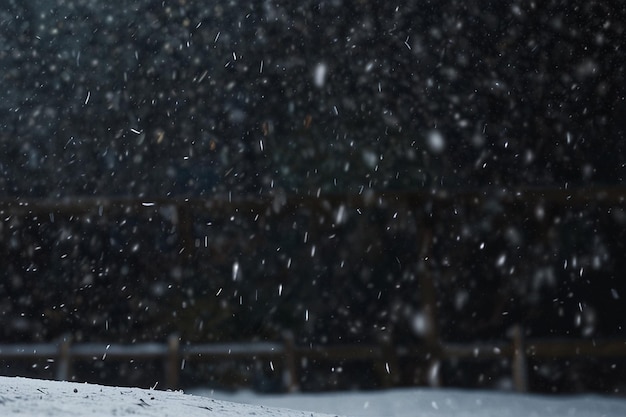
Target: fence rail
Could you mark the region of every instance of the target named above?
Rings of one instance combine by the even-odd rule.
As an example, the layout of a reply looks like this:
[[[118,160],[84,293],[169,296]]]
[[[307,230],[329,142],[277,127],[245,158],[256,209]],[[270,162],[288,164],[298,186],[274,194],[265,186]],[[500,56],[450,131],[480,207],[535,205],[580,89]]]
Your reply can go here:
[[[181,345],[179,336],[171,335],[165,343],[112,344],[96,343],[83,343],[71,344],[71,338],[65,337],[55,343],[21,344],[0,344],[0,360],[15,359],[48,359],[55,364],[55,376],[57,380],[69,380],[73,361],[78,359],[107,360],[138,360],[161,359],[164,365],[164,388],[175,389],[179,386],[181,363],[227,359],[275,360],[283,366],[284,384],[288,391],[298,391],[298,363],[301,358],[348,361],[361,360],[370,361],[378,369],[382,385],[392,386],[392,375],[398,359],[422,359],[429,356],[432,364],[454,359],[479,360],[491,359],[496,360],[506,358],[511,360],[511,374],[515,390],[521,392],[528,391],[528,359],[552,359],[592,357],[603,357],[626,358],[626,340],[576,340],[572,339],[554,340],[545,339],[524,341],[520,328],[516,328],[511,341],[487,344],[483,343],[448,344],[391,347],[383,345],[296,346],[290,336],[279,342],[242,342]],[[429,384],[434,386],[443,385],[438,378],[429,378]]]

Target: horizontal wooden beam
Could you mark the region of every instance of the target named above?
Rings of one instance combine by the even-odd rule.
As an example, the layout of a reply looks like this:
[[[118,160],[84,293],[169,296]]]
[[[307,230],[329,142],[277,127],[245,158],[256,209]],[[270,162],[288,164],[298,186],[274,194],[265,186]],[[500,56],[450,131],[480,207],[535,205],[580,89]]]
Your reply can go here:
[[[324,204],[346,204],[367,207],[390,201],[401,202],[414,206],[420,206],[427,202],[438,204],[459,203],[464,202],[469,203],[487,200],[496,200],[506,204],[549,202],[567,205],[574,205],[595,202],[606,204],[626,204],[626,186],[589,186],[571,188],[541,187],[494,187],[471,189],[433,189],[401,191],[388,191],[370,190],[360,193],[328,193],[317,195],[287,195],[279,198],[281,207],[286,210],[292,210],[303,207],[316,208],[323,208]],[[17,198],[0,198],[0,212],[39,214],[52,212],[74,214],[94,211],[113,210],[131,207],[138,210],[145,210],[170,205],[198,210],[214,209],[261,210],[272,208],[278,198],[274,196],[230,196],[219,195],[208,198],[192,197],[169,197],[141,198],[130,196],[93,197],[89,196],[64,197],[59,199]]]
[[[561,340],[545,341],[527,341],[526,354],[532,358],[569,358],[582,356],[593,357],[626,357],[626,341],[616,340]]]

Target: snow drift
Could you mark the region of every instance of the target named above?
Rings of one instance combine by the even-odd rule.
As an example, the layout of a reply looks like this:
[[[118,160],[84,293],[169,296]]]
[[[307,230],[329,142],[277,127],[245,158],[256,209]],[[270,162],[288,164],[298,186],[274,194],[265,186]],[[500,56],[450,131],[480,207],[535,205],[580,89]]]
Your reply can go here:
[[[400,389],[385,391],[359,392],[346,392],[327,394],[301,394],[264,396],[246,392],[228,394],[203,390],[193,391],[198,395],[191,395],[178,391],[173,392],[134,388],[111,387],[89,384],[6,377],[0,377],[0,415],[7,416],[114,416],[130,415],[139,416],[235,416],[318,417],[333,415],[372,417],[549,417],[556,416],[591,417],[621,417],[626,415],[626,400],[597,396],[554,397],[478,391],[417,389]]]

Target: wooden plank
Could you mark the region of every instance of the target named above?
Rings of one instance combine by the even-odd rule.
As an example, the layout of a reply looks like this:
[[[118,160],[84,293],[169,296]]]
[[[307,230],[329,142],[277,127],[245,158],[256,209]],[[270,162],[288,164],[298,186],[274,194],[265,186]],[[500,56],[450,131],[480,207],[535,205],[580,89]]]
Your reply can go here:
[[[379,360],[382,356],[382,350],[379,346],[369,345],[348,344],[346,345],[304,347],[296,346],[294,350],[298,355],[313,359],[334,360],[361,360],[368,359]]]
[[[179,366],[180,360],[179,356],[180,346],[180,339],[178,335],[174,334],[168,337],[167,350],[167,355],[165,363],[165,374],[166,388],[174,390],[178,388],[179,384]]]
[[[70,373],[71,369],[71,359],[72,359],[70,350],[71,342],[71,336],[63,336],[58,345],[58,350],[56,374],[56,379],[60,381],[65,381],[69,380]]]
[[[517,325],[512,328],[513,344],[513,359],[512,370],[514,386],[517,392],[528,392],[528,368],[526,358],[525,340],[523,330],[521,326]]]
[[[422,309],[426,322],[426,327],[423,336],[426,346],[428,361],[428,382],[431,387],[438,387],[442,386],[441,372],[438,372],[442,357],[440,336],[438,322],[437,295],[431,269],[433,246],[433,238],[432,229],[428,224],[428,218],[421,218],[422,233],[421,240],[419,247],[418,258],[421,265],[419,273],[419,291],[421,291],[420,297]]]
[[[298,375],[294,337],[291,332],[285,332],[284,337],[285,350],[284,357],[284,366],[286,367],[285,378],[285,385],[289,392],[295,392],[300,390]]]
[[[425,189],[406,191],[390,191],[358,194],[330,193],[319,196],[315,195],[288,195],[284,208],[291,211],[304,207],[312,209],[320,209],[323,203],[356,205],[362,207],[376,206],[379,201],[405,201],[411,206],[422,206],[425,202],[444,203],[481,200],[494,198],[506,204],[520,203],[553,202],[569,205],[576,205],[594,202],[605,204],[626,204],[626,186],[592,186],[574,188],[534,187],[506,188],[489,187],[466,190],[454,189]],[[235,198],[224,196],[217,196],[210,198],[180,198],[164,197],[149,199],[133,197],[95,197],[83,196],[57,199],[42,199],[6,198],[0,199],[0,212],[23,213],[47,213],[51,212],[77,214],[101,209],[118,209],[124,207],[133,207],[137,209],[169,205],[182,206],[194,210],[254,209],[259,210],[272,206],[271,196],[246,196]]]
[[[527,355],[531,357],[546,358],[570,358],[580,356],[603,357],[626,357],[626,341],[616,340],[540,340],[532,342],[529,342],[526,351]]]
[[[31,358],[53,358],[58,356],[58,346],[52,343],[39,343],[37,344],[6,344],[0,345],[0,358],[10,359]]]
[[[192,359],[200,357],[229,357],[236,358],[241,357],[266,356],[275,357],[284,354],[285,349],[283,345],[279,343],[265,342],[252,342],[248,343],[222,343],[189,345],[181,347],[181,353],[185,358]]]
[[[82,343],[73,345],[70,350],[72,356],[79,358],[96,358],[105,357],[122,359],[127,358],[142,358],[147,359],[152,358],[165,357],[168,352],[168,346],[163,343],[141,343],[129,345],[117,344],[91,343]]]
[[[446,359],[456,358],[473,359],[493,359],[507,357],[512,357],[513,349],[510,343],[492,343],[488,344],[484,343],[469,343],[465,344],[442,344],[442,357]]]

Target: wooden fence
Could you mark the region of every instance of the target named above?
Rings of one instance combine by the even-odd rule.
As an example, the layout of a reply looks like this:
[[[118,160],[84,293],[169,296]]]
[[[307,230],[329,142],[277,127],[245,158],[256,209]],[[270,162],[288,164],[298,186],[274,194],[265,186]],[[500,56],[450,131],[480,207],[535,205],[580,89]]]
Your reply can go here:
[[[456,359],[471,360],[509,360],[515,390],[524,392],[529,389],[530,360],[596,357],[626,358],[626,339],[547,339],[525,340],[523,328],[517,326],[512,330],[511,339],[497,343],[475,343],[451,344],[443,342],[438,327],[437,295],[432,271],[426,266],[419,274],[420,302],[429,331],[422,335],[424,343],[417,345],[370,344],[321,346],[297,346],[290,337],[274,342],[227,343],[221,344],[185,344],[176,335],[169,337],[166,343],[141,343],[130,345],[81,343],[73,344],[68,336],[55,343],[39,344],[12,344],[0,345],[0,360],[13,359],[49,359],[55,366],[56,378],[62,380],[70,378],[73,360],[162,360],[164,364],[164,384],[160,387],[175,388],[179,386],[182,364],[223,359],[245,359],[274,361],[283,370],[285,387],[291,391],[298,390],[300,363],[303,358],[337,361],[371,361],[383,386],[392,386],[401,360],[415,359],[415,363],[427,363],[428,383],[434,386],[446,384],[438,368],[440,363]],[[254,215],[273,212],[274,200],[186,199],[181,201],[168,199],[146,201],[135,198],[82,198],[57,201],[0,201],[0,212],[7,216],[43,215],[42,217],[64,214],[99,213],[117,210],[140,212],[158,206],[173,206],[177,211],[179,248],[178,255],[182,259],[197,250],[202,243],[193,231],[193,213],[220,209],[229,213],[250,213]],[[461,201],[471,205],[487,199],[486,193],[479,191],[451,194],[445,192],[387,193],[375,196],[359,195],[291,198],[281,203],[295,211],[300,207],[319,208],[320,212],[328,213],[327,207],[341,207],[345,203],[358,208],[374,205],[383,198],[415,208],[432,203],[445,208]],[[621,208],[626,201],[626,189],[622,187],[585,189],[533,189],[493,192],[498,201],[532,212],[539,204],[552,203],[557,207],[584,206],[592,203]],[[416,210],[412,214],[421,228],[416,237],[420,240],[417,246],[419,259],[430,259],[433,254],[433,227],[426,213]]]
[[[72,344],[68,336],[55,343],[31,344],[0,344],[0,360],[13,359],[46,359],[55,364],[55,376],[57,380],[68,380],[71,374],[72,362],[78,359],[98,361],[115,360],[133,360],[137,361],[155,359],[163,360],[164,384],[159,388],[174,389],[179,387],[181,369],[191,362],[223,360],[265,360],[282,367],[285,387],[290,392],[299,391],[299,365],[301,358],[335,361],[368,361],[377,370],[382,387],[393,386],[393,373],[398,370],[398,359],[419,359],[430,358],[431,367],[428,382],[432,387],[445,385],[436,369],[442,361],[458,359],[473,360],[494,360],[509,359],[511,364],[511,375],[515,390],[521,392],[528,391],[529,359],[542,359],[546,360],[586,358],[626,358],[626,340],[593,340],[571,339],[549,340],[545,339],[524,341],[522,328],[517,326],[513,329],[511,340],[498,343],[445,344],[395,347],[383,344],[371,345],[296,346],[291,336],[277,342],[249,342],[198,344],[181,345],[178,335],[171,335],[165,343],[139,343],[130,345],[87,343]]]

